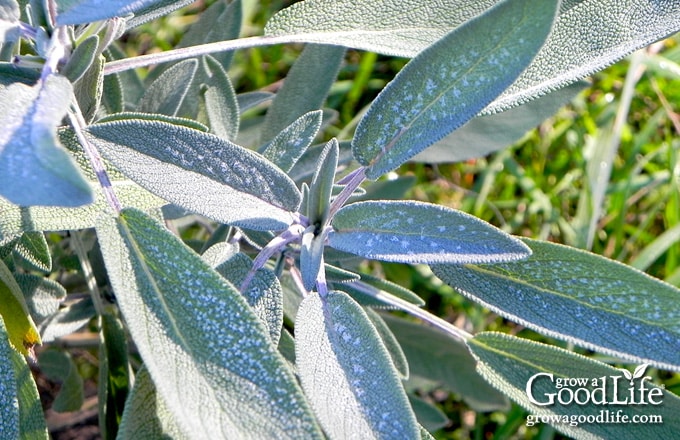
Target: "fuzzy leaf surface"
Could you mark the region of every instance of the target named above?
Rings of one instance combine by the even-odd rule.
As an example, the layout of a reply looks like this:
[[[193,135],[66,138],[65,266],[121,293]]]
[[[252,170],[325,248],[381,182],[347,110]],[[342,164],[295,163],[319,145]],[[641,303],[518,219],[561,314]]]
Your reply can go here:
[[[602,406],[594,403],[563,405],[556,400],[555,405],[539,406],[529,401],[527,390],[530,378],[536,374],[552,374],[554,379],[571,378],[587,379],[588,384],[582,387],[590,390],[593,396],[604,395],[608,401],[630,399],[629,390],[630,385],[619,370],[608,365],[559,348],[495,332],[482,332],[469,341],[469,348],[478,361],[477,370],[491,384],[527,410],[530,414],[548,417],[559,417],[598,416],[603,409],[612,408],[622,416],[626,415],[631,420],[636,416],[660,415],[664,423],[637,424],[633,423],[583,423],[573,427],[564,417],[552,425],[559,431],[576,439],[608,438],[632,439],[671,438],[680,430],[680,420],[677,416],[680,411],[680,398],[644,379],[646,389],[655,388],[660,390],[654,400],[663,402],[658,405],[619,404]],[[544,394],[559,391],[549,377],[541,376],[532,383],[530,389],[536,401],[544,403],[548,397]],[[635,380],[636,400],[640,400],[639,396],[640,382]],[[602,388],[602,377],[606,379],[605,391],[593,391]],[[592,386],[592,379],[597,380],[597,386]],[[571,390],[581,387],[566,386]],[[579,396],[584,396],[585,392],[579,392]],[[618,392],[615,396],[615,382]]]
[[[60,0],[56,2],[57,10],[57,25],[72,25],[88,23],[115,17],[121,17],[145,7],[153,7],[155,3],[159,3],[159,0],[108,0],[104,1],[100,0]],[[180,3],[176,1],[174,3]]]
[[[323,114],[321,110],[315,110],[304,114],[290,124],[265,145],[263,155],[286,172],[290,171],[311,144],[321,128],[322,118]]]
[[[495,4],[498,0],[463,1],[459,0],[383,0],[378,7],[374,1],[366,0],[306,0],[294,4],[280,11],[269,20],[265,28],[265,35],[289,35],[298,37],[303,41],[343,45],[349,47],[391,55],[412,57],[456,27],[480,14]]]
[[[596,72],[635,51],[680,30],[680,0],[669,0],[650,2],[606,0],[585,0],[581,1],[563,1],[551,35],[530,66],[513,85],[484,110],[485,114],[497,112],[517,105],[557,89]],[[497,4],[499,0],[384,0],[378,8],[373,0],[307,0],[294,4],[278,13],[266,24],[265,33],[269,35],[289,35],[291,40],[317,43],[336,44],[392,55],[413,57],[452,30]]]
[[[519,240],[471,215],[438,205],[413,201],[365,201],[350,204],[340,209],[333,218],[332,224],[333,228],[328,237],[330,247],[368,258],[387,261],[414,263],[443,263],[500,262],[522,259],[531,254],[529,248]]]
[[[278,168],[256,153],[213,135],[160,121],[122,120],[90,126],[91,140],[105,156],[125,174],[149,191],[191,211],[204,215],[220,222],[256,229],[283,229],[292,223],[293,217],[291,212],[295,212],[300,203],[301,195],[293,181]]]
[[[490,265],[435,265],[431,267],[437,276],[467,297],[484,305],[498,314],[542,333],[598,351],[642,363],[648,363],[665,369],[680,370],[680,289],[653,278],[630,267],[594,254],[561,245],[524,239],[534,253],[531,257],[521,262]]]
[[[204,67],[209,71],[207,80],[204,86],[203,99],[206,113],[212,133],[229,140],[235,139],[238,133],[240,121],[239,108],[235,92],[232,84],[227,74],[220,63],[210,56],[203,57],[204,63]]]
[[[134,384],[125,407],[118,431],[119,438],[137,438],[158,439],[165,438],[179,440],[188,440],[192,437],[183,432],[163,399],[158,393],[147,368],[143,367],[136,373]]]
[[[188,59],[171,66],[166,70],[154,81],[147,88],[139,103],[137,110],[144,113],[158,113],[170,116],[176,116],[186,96],[189,89],[188,85],[192,82],[198,68],[198,59]]]
[[[536,3],[529,0],[504,1],[484,14],[462,25],[423,51],[406,65],[379,95],[359,123],[352,144],[354,157],[367,168],[366,177],[374,179],[398,166],[471,119],[509,86],[527,66],[543,44],[551,29],[557,5],[552,1]]]
[[[499,113],[475,117],[459,128],[415,156],[411,161],[430,163],[437,163],[458,162],[470,159],[482,157],[505,148],[517,141],[529,131],[533,129],[567,103],[586,87],[585,82],[578,82],[521,105]]]
[[[277,343],[280,339],[283,322],[283,295],[281,287],[274,272],[266,268],[260,268],[256,272],[246,291],[242,293],[250,306],[266,327],[273,342]],[[253,261],[243,253],[236,253],[225,261],[216,266],[215,270],[236,286],[240,286],[251,268]]]
[[[323,300],[318,294],[310,295],[302,301],[296,319],[296,361],[302,384],[323,427],[332,439],[356,438],[371,439],[417,438],[418,429],[416,420],[391,359],[377,332],[360,306],[344,293],[335,291],[329,293]]]
[[[19,4],[14,0],[0,0],[0,45],[6,42],[15,41],[20,35],[20,24],[19,20],[20,16],[20,11]]]
[[[119,218],[103,218],[98,230],[103,255],[120,308],[139,351],[160,394],[182,430],[194,438],[321,438],[320,434],[294,377],[270,340],[267,330],[238,291],[176,237],[147,215],[135,210],[123,210]]]
[[[0,132],[0,195],[15,204],[26,206],[40,205],[47,206],[81,206],[92,202],[92,192],[86,181],[57,139],[56,129],[65,115],[72,96],[72,86],[66,78],[54,74],[44,82],[31,87],[19,83],[0,89],[0,119],[4,127]]]

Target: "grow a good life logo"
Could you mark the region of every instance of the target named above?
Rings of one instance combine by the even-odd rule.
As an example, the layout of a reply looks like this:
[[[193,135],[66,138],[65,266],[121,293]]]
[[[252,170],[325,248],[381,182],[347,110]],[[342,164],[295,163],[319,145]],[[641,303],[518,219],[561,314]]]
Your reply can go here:
[[[662,417],[658,415],[627,414],[625,408],[635,406],[649,407],[652,412],[656,405],[662,404],[664,395],[663,386],[657,387],[651,383],[651,376],[644,376],[649,364],[643,364],[636,368],[633,373],[620,368],[621,375],[615,375],[596,377],[557,377],[551,373],[536,373],[528,379],[525,390],[529,401],[539,407],[544,407],[552,414],[532,415],[527,416],[527,426],[533,426],[536,422],[551,423],[567,423],[572,426],[584,423],[663,423]]]

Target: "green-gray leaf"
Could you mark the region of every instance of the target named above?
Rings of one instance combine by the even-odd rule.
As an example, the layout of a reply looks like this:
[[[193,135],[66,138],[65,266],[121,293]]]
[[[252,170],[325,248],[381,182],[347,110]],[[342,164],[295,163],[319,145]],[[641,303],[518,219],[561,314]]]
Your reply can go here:
[[[45,235],[41,232],[32,232],[26,231],[21,237],[14,247],[14,253],[18,256],[20,260],[28,269],[42,271],[48,274],[52,269],[52,261],[49,247],[45,238]]]
[[[120,17],[136,11],[144,7],[151,7],[160,0],[108,0],[104,2],[100,0],[60,0],[57,4],[57,25],[72,25],[88,23],[115,17]]]
[[[273,343],[278,343],[283,325],[283,294],[280,284],[273,271],[266,268],[259,268],[249,283],[246,291],[242,293],[250,306],[267,328]],[[216,266],[215,270],[236,286],[240,286],[253,265],[251,259],[243,253],[236,253],[225,261]]]
[[[148,190],[184,208],[222,222],[254,229],[282,229],[293,223],[293,215],[300,203],[301,195],[294,183],[279,169],[258,154],[216,136],[187,128],[158,121],[123,120],[89,126],[91,140],[105,156],[124,173]]]
[[[36,324],[39,325],[46,319],[56,313],[65,297],[67,293],[64,287],[55,281],[45,277],[21,273],[15,275],[16,280],[21,289],[24,294],[30,314]]]
[[[530,0],[515,0],[501,2],[481,16],[465,23],[423,51],[400,71],[392,82],[380,93],[358,125],[352,144],[354,157],[363,165],[367,166],[366,176],[372,180],[393,169],[470,120],[510,85],[532,60],[550,32],[557,5],[554,1],[535,2]]]
[[[196,438],[317,438],[321,436],[294,377],[272,343],[264,326],[234,287],[206,264],[190,249],[157,222],[137,210],[124,210],[118,219],[103,218],[97,230],[105,262],[120,307],[132,336],[160,394],[183,431]]]
[[[239,37],[242,20],[242,0],[234,0],[232,1],[219,1],[214,3],[201,14],[198,20],[189,27],[177,46],[179,48],[227,40],[237,39]],[[228,69],[235,51],[223,51],[225,52],[211,54],[211,57],[215,58],[224,69]]]
[[[458,291],[503,316],[543,333],[581,345],[591,349],[639,362],[649,363],[667,369],[680,370],[680,327],[677,320],[680,315],[680,290],[623,264],[587,252],[564,246],[524,239],[534,253],[530,258],[522,262],[491,265],[437,265],[432,267],[435,274]]]
[[[292,5],[280,11],[269,20],[265,28],[265,35],[289,35],[298,37],[303,41],[341,45],[391,55],[412,57],[429,45],[453,29],[483,12],[499,0],[382,0],[379,7],[373,0],[306,0]]]
[[[210,56],[203,57],[208,76],[203,93],[206,114],[210,125],[211,132],[225,139],[231,140],[235,139],[238,133],[240,118],[238,104],[233,86],[229,78],[220,63]]]
[[[658,389],[655,401],[662,401],[661,405],[602,405],[593,403],[562,405],[556,400],[555,405],[541,406],[530,403],[526,388],[529,388],[535,401],[544,402],[549,398],[545,394],[559,391],[549,377],[541,376],[529,385],[530,378],[537,374],[552,374],[554,379],[571,378],[587,379],[587,386],[566,386],[571,391],[584,387],[592,393],[595,388],[602,389],[603,377],[607,385],[604,392],[595,392],[599,400],[605,397],[610,401],[614,399],[614,383],[618,385],[618,400],[629,399],[629,383],[619,370],[602,363],[565,350],[499,333],[484,332],[475,336],[468,344],[478,361],[477,370],[488,381],[534,415],[556,418],[560,421],[552,425],[559,431],[576,439],[609,438],[624,439],[673,438],[680,429],[680,398],[643,379],[647,389]],[[635,417],[657,415],[663,418],[663,423],[582,423],[575,426],[569,423],[572,418],[598,416],[603,412],[610,411],[619,416]],[[640,399],[640,381],[635,381],[636,399]],[[580,399],[584,399],[585,391],[578,393]],[[592,387],[593,379],[598,385]],[[567,397],[570,393],[561,393]]]
[[[304,114],[290,124],[265,145],[263,151],[264,156],[286,172],[290,171],[298,160],[307,150],[318,133],[321,126],[323,112],[320,110],[315,110]]]
[[[135,381],[124,410],[120,424],[117,438],[126,439],[140,438],[149,439],[161,439],[188,440],[192,437],[183,432],[162,397],[158,394],[155,386],[147,369],[143,365],[135,377]]]
[[[429,147],[414,157],[413,161],[429,163],[458,162],[474,158],[479,158],[509,146],[518,140],[528,131],[534,128],[564,105],[586,86],[584,82],[578,82],[512,109],[500,113],[475,117],[463,126]]]
[[[379,335],[360,306],[342,292],[331,292],[324,298],[313,294],[304,299],[298,311],[295,328],[296,342],[296,361],[302,384],[325,430],[332,439],[354,438],[371,439],[417,438],[418,427],[397,373]]]
[[[154,81],[147,88],[138,105],[137,111],[148,113],[158,113],[171,116],[176,116],[186,96],[198,68],[198,59],[189,59],[178,63],[170,67],[166,70]]]
[[[333,230],[329,233],[329,245],[334,248],[368,258],[389,261],[413,263],[445,263],[497,262],[519,260],[531,254],[529,248],[520,241],[485,222],[471,215],[442,206],[414,201],[365,201],[347,205],[338,211],[332,221]]]
[[[1,45],[7,42],[14,41],[20,36],[20,24],[19,20],[20,16],[20,11],[19,4],[14,0],[2,0],[0,3],[0,45]]]
[[[57,139],[56,128],[65,114],[72,98],[72,88],[70,82],[64,77],[54,75],[32,87],[17,83],[0,90],[0,119],[4,127],[0,132],[0,195],[15,204],[25,206],[39,205],[75,207],[91,203],[93,199],[92,192],[86,181]]]
[[[11,439],[18,439],[20,434],[19,419],[19,409],[17,393],[17,384],[14,369],[12,365],[13,354],[14,350],[10,344],[2,316],[0,317],[0,392],[3,397],[0,401],[0,437]]]

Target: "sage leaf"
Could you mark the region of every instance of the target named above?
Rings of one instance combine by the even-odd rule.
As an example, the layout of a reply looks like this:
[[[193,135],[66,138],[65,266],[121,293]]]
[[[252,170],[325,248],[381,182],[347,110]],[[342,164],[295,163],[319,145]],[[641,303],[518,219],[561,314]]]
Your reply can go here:
[[[287,75],[283,85],[276,95],[266,114],[264,125],[261,129],[261,141],[268,141],[272,139],[279,133],[304,114],[321,108],[327,96],[339,70],[345,52],[344,48],[335,46],[317,45],[307,45],[293,65]]]
[[[416,155],[411,161],[430,163],[459,162],[470,159],[482,157],[511,145],[563,106],[585,87],[585,82],[577,82],[514,108],[498,113],[475,117],[461,127]]]
[[[318,295],[310,295],[303,300],[298,311],[295,324],[296,348],[296,361],[302,385],[324,429],[332,439],[358,438],[373,439],[417,438],[418,427],[397,373],[388,353],[377,332],[361,307],[344,293],[333,290],[324,299]]]
[[[56,340],[56,339],[75,332],[90,322],[96,316],[96,312],[93,304],[91,298],[87,297],[66,307],[61,308],[54,314],[45,319],[40,325],[40,331],[43,343],[47,344]]]
[[[74,361],[68,353],[54,349],[50,349],[39,354],[38,363],[42,372],[51,380],[61,384],[60,390],[53,402],[53,409],[58,412],[67,412],[79,410],[83,406],[84,397],[83,380]]]
[[[281,287],[274,272],[266,268],[259,268],[249,283],[246,291],[242,293],[249,305],[268,330],[272,341],[276,344],[280,339],[283,322],[283,295]],[[243,253],[236,253],[229,258],[215,267],[216,271],[236,286],[240,286],[253,266],[252,260]]]
[[[0,89],[0,118],[3,122],[3,128],[0,132],[0,195],[15,204],[26,206],[38,205],[59,206],[81,206],[92,202],[92,191],[70,157],[57,140],[56,129],[66,112],[72,97],[72,88],[70,82],[64,77],[54,75],[32,87],[18,83]]]
[[[528,0],[502,1],[482,15],[463,24],[423,51],[405,66],[378,96],[359,123],[352,144],[352,150],[356,159],[367,168],[366,177],[374,179],[398,166],[474,117],[511,84],[527,66],[541,47],[550,31],[558,3],[551,1],[538,3]],[[479,37],[481,31],[485,38]]]
[[[365,306],[364,311],[378,333],[389,354],[395,368],[402,380],[408,379],[410,372],[408,362],[404,353],[400,345],[395,336],[382,318],[382,316],[371,308]]]
[[[75,48],[68,62],[60,72],[63,75],[73,83],[80,79],[90,67],[98,55],[99,39],[98,35],[92,35],[87,38]]]
[[[680,370],[680,329],[678,325],[680,289],[648,276],[630,267],[594,254],[561,245],[524,239],[533,252],[531,257],[521,262],[490,265],[435,265],[431,268],[437,276],[467,297],[484,305],[498,314],[542,333],[598,351],[641,363],[649,363],[664,369]]]
[[[156,388],[147,368],[143,366],[136,373],[134,384],[125,407],[118,431],[119,438],[128,439],[134,438],[188,440],[193,438],[183,432],[163,399],[157,392]]]
[[[312,179],[309,189],[309,198],[306,209],[310,224],[315,226],[319,230],[324,227],[329,214],[333,183],[338,163],[339,149],[337,140],[333,138],[325,146],[318,158],[316,170]]]
[[[161,225],[140,211],[124,209],[118,218],[103,218],[97,230],[105,262],[118,303],[132,336],[160,394],[183,432],[193,438],[289,438],[322,438],[294,377],[272,343],[264,326],[235,288],[206,264],[190,249]]]
[[[225,139],[230,140],[235,139],[238,133],[240,118],[238,104],[233,86],[229,78],[221,65],[213,58],[209,56],[203,57],[206,69],[209,71],[203,94],[203,100],[211,132]]]
[[[293,223],[293,215],[300,203],[301,195],[294,183],[279,169],[256,153],[213,135],[160,121],[122,120],[93,125],[88,128],[91,140],[106,158],[128,176],[153,193],[188,210],[204,215],[220,222],[253,229],[268,230],[283,229]]]
[[[423,380],[433,382],[437,386],[454,393],[459,396],[472,408],[477,411],[484,412],[503,410],[507,409],[508,403],[507,399],[486,382],[476,371],[476,362],[469,350],[461,341],[454,339],[439,331],[429,326],[388,314],[380,314],[395,337],[402,349],[408,363],[411,377],[417,383]]]
[[[383,0],[379,6],[372,0],[306,0],[292,5],[280,11],[269,20],[265,27],[265,35],[277,36],[288,35],[301,41],[343,45],[349,47],[396,56],[412,57],[456,27],[480,14],[499,0],[478,0],[474,1],[450,0]]]
[[[329,233],[328,242],[331,247],[368,258],[386,261],[413,263],[443,263],[500,262],[522,259],[531,254],[529,248],[519,240],[475,217],[468,214],[438,205],[413,201],[364,201],[346,205],[337,212],[332,221],[333,230]]]
[[[0,316],[3,320],[6,327],[7,336],[14,349],[24,355],[28,354],[27,347],[30,348],[37,344],[41,344],[41,340],[36,326],[29,313],[28,307],[22,292],[13,275],[7,267],[4,262],[0,261]]]
[[[680,419],[676,416],[680,411],[680,398],[643,378],[646,389],[657,389],[654,401],[662,401],[660,405],[636,404],[600,405],[591,400],[583,404],[562,405],[556,400],[554,405],[541,406],[531,403],[527,390],[537,402],[543,403],[549,398],[546,394],[558,391],[553,380],[568,378],[586,380],[586,386],[578,386],[594,393],[600,401],[605,398],[609,401],[630,399],[629,390],[630,385],[620,370],[586,357],[555,347],[495,332],[482,332],[469,341],[469,348],[478,361],[477,370],[490,383],[524,408],[532,415],[544,416],[555,421],[552,425],[565,435],[579,439],[594,438],[640,439],[673,437],[680,428]],[[663,423],[583,423],[573,426],[569,421],[579,417],[600,416],[610,411],[637,421],[633,417],[656,415],[663,417]],[[640,399],[640,382],[635,381],[636,400]],[[581,391],[578,398],[582,401],[585,393]],[[604,382],[604,391],[595,392],[594,389],[601,389]],[[531,380],[536,374],[542,374],[537,379]],[[578,388],[567,386],[572,391]],[[593,386],[593,379],[597,385]]]
[[[52,268],[52,261],[49,247],[43,233],[39,232],[25,232],[16,244],[14,248],[14,253],[25,266],[30,270],[35,270],[47,273],[51,272]]]
[[[319,110],[306,113],[294,121],[264,146],[262,155],[274,163],[285,172],[289,172],[312,143],[314,139],[317,135],[321,127],[323,111]]]
[[[173,11],[179,9],[192,3],[195,0],[146,0],[142,7],[135,11],[135,15],[127,20],[126,23],[128,29],[138,26],[144,23],[166,15]]]
[[[312,290],[316,284],[321,266],[325,245],[324,241],[325,237],[321,234],[317,235],[315,232],[316,228],[311,225],[304,233],[301,240],[300,259],[300,270],[304,288],[308,291]]]
[[[149,86],[139,102],[137,109],[139,112],[150,113],[158,113],[170,116],[177,116],[189,89],[188,85],[191,84],[198,69],[198,59],[188,59],[173,65],[166,70],[154,81]]]
[[[160,0],[108,0],[104,2],[100,0],[61,0],[56,3],[57,15],[56,20],[58,25],[75,25],[88,23],[115,17],[121,17],[145,7],[152,6]]]
[[[23,356],[11,348],[11,344],[8,340],[5,326],[2,317],[0,317],[0,392],[3,397],[0,401],[0,438],[7,439],[23,438],[47,440],[49,438],[41,403],[33,376]]]
[[[20,11],[19,4],[14,0],[0,0],[0,45],[8,42],[15,41],[20,37]]]
[[[15,274],[16,281],[24,295],[25,300],[31,317],[38,326],[45,320],[56,313],[67,294],[66,290],[62,285],[51,279],[31,274]]]

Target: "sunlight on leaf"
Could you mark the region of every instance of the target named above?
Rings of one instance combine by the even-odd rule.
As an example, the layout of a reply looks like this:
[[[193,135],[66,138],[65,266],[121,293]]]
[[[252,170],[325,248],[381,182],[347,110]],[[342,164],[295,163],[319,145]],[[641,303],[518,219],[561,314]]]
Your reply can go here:
[[[26,206],[38,205],[74,207],[91,203],[93,199],[92,192],[88,184],[58,140],[56,130],[66,112],[72,97],[72,86],[66,78],[54,75],[32,87],[17,83],[0,89],[0,118],[3,122],[3,128],[0,132],[0,195],[15,204]]]
[[[303,386],[322,425],[331,438],[391,439],[398,438],[417,438],[417,424],[391,359],[377,332],[360,306],[344,293],[335,291],[322,299],[317,293],[304,298],[297,315],[295,328],[297,365]]]
[[[532,256],[521,262],[490,265],[435,265],[431,267],[437,276],[467,297],[482,304],[498,314],[542,333],[578,344],[587,348],[638,362],[645,362],[664,369],[680,370],[680,289],[653,278],[630,267],[594,254],[561,245],[524,239],[533,252]]]
[[[14,349],[24,355],[28,354],[27,348],[31,348],[37,344],[41,344],[41,339],[35,324],[29,313],[27,305],[22,292],[13,275],[7,267],[4,262],[0,261],[0,316],[4,321],[8,338]]]
[[[680,429],[680,420],[677,416],[680,412],[680,398],[645,380],[646,389],[657,388],[655,401],[662,401],[660,405],[643,404],[605,405],[594,403],[594,398],[583,404],[562,405],[556,400],[554,405],[539,406],[529,400],[528,389],[536,402],[543,403],[550,398],[547,394],[559,392],[556,385],[547,375],[553,375],[553,379],[572,378],[586,380],[587,385],[564,387],[572,392],[578,388],[584,388],[600,400],[606,397],[607,401],[630,399],[629,384],[619,370],[608,365],[562,349],[500,333],[484,332],[475,336],[469,343],[470,350],[478,360],[477,370],[491,384],[527,410],[529,414],[555,418],[551,424],[559,431],[571,437],[580,439],[591,438],[641,439],[654,438],[672,438]],[[648,417],[652,414],[662,418],[663,423],[581,423],[576,426],[569,421],[574,417],[608,416],[610,420],[625,415],[631,420],[636,416]],[[641,400],[639,386],[635,390],[635,401]],[[602,377],[607,382],[604,391],[594,391],[602,388]],[[583,400],[585,393],[579,392],[579,399]],[[531,377],[540,374],[534,381],[530,383]],[[563,396],[570,395],[564,391]],[[597,385],[593,386],[593,379]]]
[[[484,14],[462,25],[423,51],[406,65],[379,95],[359,123],[352,144],[353,154],[359,162],[367,167],[366,176],[372,180],[393,169],[445,136],[471,119],[508,87],[529,64],[548,36],[556,10],[556,2],[546,1],[538,3],[527,0],[504,1]]]
[[[471,215],[438,205],[412,201],[367,201],[349,204],[338,211],[332,222],[333,229],[329,235],[329,245],[333,248],[365,257],[386,261],[417,263],[445,263],[500,262],[522,259],[531,254],[529,248],[520,241],[485,222]]]
[[[97,229],[107,269],[120,307],[131,334],[158,390],[184,432],[203,438],[219,437],[234,438],[250,437],[263,438],[319,438],[320,434],[292,374],[272,343],[267,330],[238,291],[177,238],[145,214],[135,210],[124,210],[118,219],[104,218]],[[248,399],[244,399],[238,390],[249,389]]]

